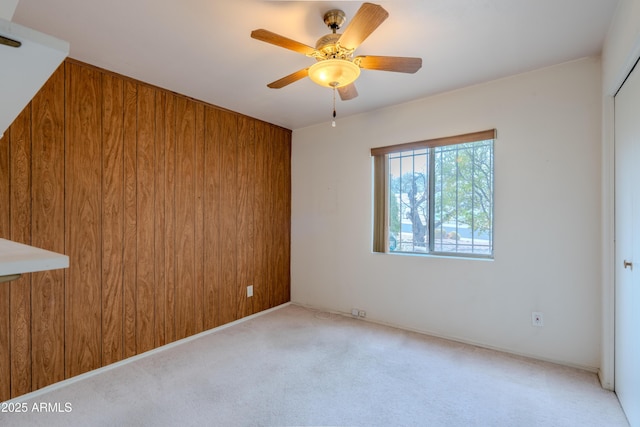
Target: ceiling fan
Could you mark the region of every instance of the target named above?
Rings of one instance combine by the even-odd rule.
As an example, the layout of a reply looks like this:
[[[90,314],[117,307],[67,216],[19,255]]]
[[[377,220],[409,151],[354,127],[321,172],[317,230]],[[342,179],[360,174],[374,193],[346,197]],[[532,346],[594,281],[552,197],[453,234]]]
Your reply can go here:
[[[333,32],[318,39],[315,48],[263,29],[254,30],[251,34],[252,38],[291,50],[316,59],[316,63],[273,82],[266,86],[278,89],[304,78],[308,77],[317,84],[337,90],[342,100],[349,100],[359,96],[354,83],[360,74],[361,69],[414,73],[422,67],[422,58],[386,56],[373,56],[367,55],[353,56],[356,49],[389,15],[387,11],[379,5],[364,2],[342,34],[337,32],[346,21],[345,13],[341,10],[335,9],[327,11],[324,16],[324,22]]]

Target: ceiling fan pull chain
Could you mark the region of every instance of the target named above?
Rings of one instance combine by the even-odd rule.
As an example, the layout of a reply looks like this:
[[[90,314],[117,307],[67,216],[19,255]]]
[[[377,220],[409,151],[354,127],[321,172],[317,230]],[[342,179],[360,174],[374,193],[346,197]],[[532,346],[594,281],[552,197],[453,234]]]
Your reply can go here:
[[[335,123],[336,113],[336,86],[333,86],[333,114],[332,127],[336,127],[336,121]]]

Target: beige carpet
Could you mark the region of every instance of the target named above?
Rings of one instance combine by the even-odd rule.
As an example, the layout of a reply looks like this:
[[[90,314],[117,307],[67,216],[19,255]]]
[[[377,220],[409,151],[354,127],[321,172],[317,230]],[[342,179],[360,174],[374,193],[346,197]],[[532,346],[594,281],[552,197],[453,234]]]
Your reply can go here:
[[[596,376],[592,373],[408,332],[342,316],[315,312],[292,304],[260,316],[43,394],[12,402],[27,407],[27,413],[0,413],[0,426],[278,426],[303,425],[383,426],[628,426],[615,394],[601,389]],[[59,412],[34,412],[34,405]]]

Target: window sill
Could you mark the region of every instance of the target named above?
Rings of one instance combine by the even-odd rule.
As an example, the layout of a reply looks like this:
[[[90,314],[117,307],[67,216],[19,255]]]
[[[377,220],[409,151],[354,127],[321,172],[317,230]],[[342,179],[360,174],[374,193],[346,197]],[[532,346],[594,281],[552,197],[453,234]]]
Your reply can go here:
[[[400,252],[372,252],[376,254],[397,256],[420,257],[442,259],[470,260],[473,261],[494,261],[494,256],[474,255],[455,255],[440,253],[422,253]]]

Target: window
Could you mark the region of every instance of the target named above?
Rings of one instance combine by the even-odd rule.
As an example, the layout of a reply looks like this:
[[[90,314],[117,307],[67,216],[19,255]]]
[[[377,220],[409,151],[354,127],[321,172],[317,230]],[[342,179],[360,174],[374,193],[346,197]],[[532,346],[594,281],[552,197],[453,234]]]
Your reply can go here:
[[[478,257],[493,257],[493,148],[496,130],[371,149],[374,160],[374,252],[452,255]]]

